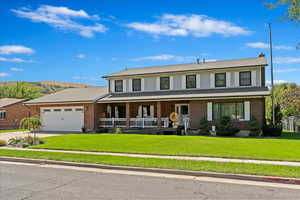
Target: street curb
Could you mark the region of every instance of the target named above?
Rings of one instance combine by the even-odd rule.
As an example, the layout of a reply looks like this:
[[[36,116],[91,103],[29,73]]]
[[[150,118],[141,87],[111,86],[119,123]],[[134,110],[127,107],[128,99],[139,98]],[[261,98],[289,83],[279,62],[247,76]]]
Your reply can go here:
[[[181,175],[201,177],[206,177],[219,178],[230,179],[250,181],[269,182],[276,183],[289,184],[293,184],[300,185],[300,179],[293,178],[289,178],[261,176],[248,175],[234,174],[229,174],[210,172],[193,171],[177,170],[168,169],[148,168],[135,167],[125,166],[117,166],[98,164],[85,163],[71,162],[59,161],[39,159],[32,159],[24,158],[8,157],[0,156],[0,161],[15,162],[21,163],[40,164],[57,165],[77,167],[94,168],[98,169],[119,170],[154,173],[160,173],[176,175]]]

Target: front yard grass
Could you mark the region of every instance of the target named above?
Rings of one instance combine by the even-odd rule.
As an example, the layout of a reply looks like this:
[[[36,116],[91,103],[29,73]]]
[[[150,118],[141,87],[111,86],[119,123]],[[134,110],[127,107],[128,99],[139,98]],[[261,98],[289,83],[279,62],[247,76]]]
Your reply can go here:
[[[153,168],[176,169],[180,170],[203,171],[209,172],[228,173],[237,174],[260,175],[268,176],[289,177],[300,178],[300,167],[290,166],[269,165],[265,164],[255,164],[233,163],[212,162],[208,161],[200,161],[178,160],[170,159],[148,158],[140,158],[104,155],[80,154],[72,153],[50,152],[27,151],[17,150],[10,150],[0,149],[0,156],[29,158],[40,159],[75,162],[90,163],[110,165],[125,166],[129,166],[149,168]]]
[[[0,130],[0,133],[7,133],[14,132],[18,132],[29,131],[26,129],[14,129],[10,130]]]
[[[44,138],[45,144],[34,146],[30,148],[73,150],[107,152],[132,153],[150,154],[165,155],[176,155],[201,156],[235,158],[256,159],[272,160],[295,161],[300,161],[300,139],[293,139],[293,137],[277,138],[249,138],[219,137],[197,136],[154,135],[119,134],[69,134],[67,135]]]

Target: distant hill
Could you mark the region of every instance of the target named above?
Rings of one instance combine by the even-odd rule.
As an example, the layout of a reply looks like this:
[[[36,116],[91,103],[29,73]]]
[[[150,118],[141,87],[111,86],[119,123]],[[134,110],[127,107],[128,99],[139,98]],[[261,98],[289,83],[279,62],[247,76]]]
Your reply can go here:
[[[38,82],[24,82],[32,85],[35,87],[40,88],[43,94],[49,94],[68,88],[81,88],[90,87],[94,87],[94,86],[83,84],[76,83],[72,83],[53,81],[42,81]],[[0,86],[5,85],[12,85],[18,83],[15,81],[10,81],[8,82],[0,82]]]

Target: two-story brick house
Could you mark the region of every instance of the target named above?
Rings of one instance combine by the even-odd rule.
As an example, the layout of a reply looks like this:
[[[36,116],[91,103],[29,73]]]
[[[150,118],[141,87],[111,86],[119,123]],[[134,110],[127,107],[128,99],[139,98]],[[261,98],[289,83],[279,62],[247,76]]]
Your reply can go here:
[[[262,126],[265,120],[265,96],[269,95],[268,89],[265,85],[265,69],[267,62],[263,54],[258,57],[253,58],[207,62],[162,66],[155,67],[133,68],[125,70],[104,76],[108,81],[108,86],[106,93],[102,90],[102,92],[96,100],[92,101],[93,107],[93,115],[90,120],[94,121],[88,128],[93,129],[97,127],[151,128],[163,127],[169,127],[169,115],[173,112],[178,113],[179,117],[177,124],[187,126],[190,128],[198,128],[201,119],[207,119],[212,126],[221,116],[230,116],[234,124],[242,129],[248,129],[248,122],[252,116],[257,118]],[[46,105],[36,99],[29,103],[42,107]],[[55,103],[64,102],[64,107],[68,102],[61,99]],[[84,122],[82,126],[86,126]]]

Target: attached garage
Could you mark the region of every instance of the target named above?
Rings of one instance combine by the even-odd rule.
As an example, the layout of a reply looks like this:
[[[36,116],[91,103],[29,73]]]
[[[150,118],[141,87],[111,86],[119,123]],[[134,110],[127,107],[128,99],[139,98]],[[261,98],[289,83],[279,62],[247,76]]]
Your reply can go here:
[[[96,103],[96,101],[108,95],[107,87],[92,87],[88,88],[73,88],[67,89],[48,95],[32,100],[26,102],[25,104],[29,107],[35,110],[39,113],[41,119],[42,125],[42,131],[57,131],[80,132],[84,128],[88,131],[95,130],[98,126],[97,122],[99,107],[100,105]]]
[[[81,128],[84,127],[84,107],[79,106],[77,107],[50,107],[40,108],[41,112],[40,114],[43,127],[42,128],[43,131],[77,131],[75,132],[81,131]]]

